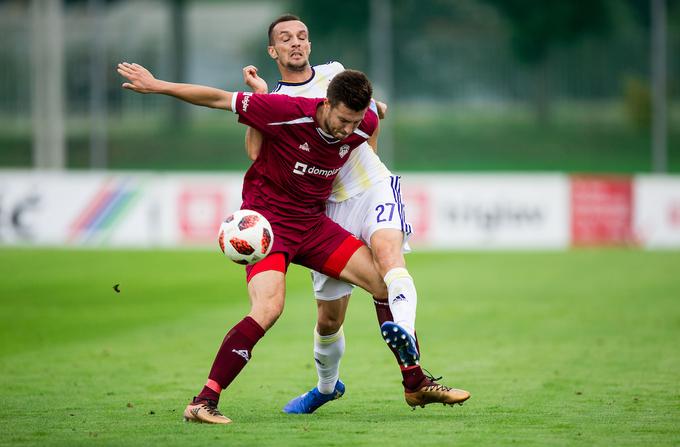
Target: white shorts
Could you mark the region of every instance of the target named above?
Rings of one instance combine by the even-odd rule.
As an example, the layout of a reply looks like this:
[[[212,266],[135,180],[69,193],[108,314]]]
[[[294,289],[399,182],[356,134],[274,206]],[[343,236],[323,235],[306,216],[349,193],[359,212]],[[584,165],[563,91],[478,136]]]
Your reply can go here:
[[[367,190],[342,202],[327,202],[327,216],[360,239],[370,248],[370,240],[373,233],[380,229],[397,229],[404,233],[403,251],[406,253],[410,251],[407,240],[411,232],[411,227],[405,220],[405,206],[402,202],[399,176],[391,176],[373,185]],[[316,299],[329,301],[338,299],[351,293],[355,286],[345,282],[314,271],[311,271]]]

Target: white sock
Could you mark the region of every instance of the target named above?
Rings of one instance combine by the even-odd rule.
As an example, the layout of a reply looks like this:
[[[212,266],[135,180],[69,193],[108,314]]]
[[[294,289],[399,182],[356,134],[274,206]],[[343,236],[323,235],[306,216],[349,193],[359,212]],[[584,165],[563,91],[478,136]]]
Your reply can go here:
[[[334,393],[335,385],[339,377],[339,364],[345,350],[345,340],[342,326],[337,333],[329,335],[320,335],[316,327],[314,333],[314,357],[318,375],[318,381],[317,386],[320,392],[324,394]]]
[[[415,325],[417,301],[417,292],[412,278],[409,274],[406,268],[393,268],[386,273],[384,281],[388,289],[388,298],[390,310],[394,318],[394,323],[398,324],[404,328],[409,334],[415,338]]]

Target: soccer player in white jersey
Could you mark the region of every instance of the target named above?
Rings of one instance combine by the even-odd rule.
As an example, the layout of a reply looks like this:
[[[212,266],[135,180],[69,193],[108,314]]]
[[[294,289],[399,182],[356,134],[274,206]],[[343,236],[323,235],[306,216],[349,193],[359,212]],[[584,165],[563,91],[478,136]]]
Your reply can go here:
[[[375,308],[383,337],[394,354],[402,374],[406,402],[413,407],[434,403],[455,404],[467,400],[470,395],[467,391],[450,388],[436,382],[432,376],[425,375],[419,364],[420,357],[415,328],[417,294],[414,282],[407,269],[403,253],[408,247],[406,240],[411,231],[410,225],[406,222],[400,188],[400,177],[392,175],[376,154],[377,130],[371,139],[352,152],[336,178],[327,206],[327,215],[365,242],[371,249],[378,272],[383,277],[389,292],[388,301],[374,299]],[[314,357],[318,375],[318,384],[311,391],[291,400],[283,409],[288,413],[311,413],[323,404],[342,396],[346,387],[339,378],[339,364],[345,348],[344,336],[342,326],[353,285],[312,271],[313,284],[317,302],[318,316],[314,334]],[[309,60],[311,44],[306,25],[295,15],[285,14],[270,24],[268,53],[276,62],[282,78],[272,93],[309,97],[325,97],[328,84],[334,76],[345,69],[338,61],[311,67]],[[265,81],[258,76],[256,66],[247,66],[243,71],[245,81],[256,93],[266,93],[268,89]],[[261,136],[258,131],[248,128],[246,136],[246,149],[251,159],[255,160],[260,152]],[[397,343],[397,338],[408,339],[410,343]]]

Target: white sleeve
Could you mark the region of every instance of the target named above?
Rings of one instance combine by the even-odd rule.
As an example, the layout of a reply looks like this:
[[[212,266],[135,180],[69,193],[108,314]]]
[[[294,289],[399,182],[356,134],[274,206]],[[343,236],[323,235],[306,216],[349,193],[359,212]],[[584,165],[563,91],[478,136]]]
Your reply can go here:
[[[231,106],[231,110],[234,112],[232,113],[238,114],[236,107],[238,92],[233,92],[232,95]]]
[[[331,65],[335,74],[339,73],[345,70],[345,68],[340,62],[334,61],[329,65]]]

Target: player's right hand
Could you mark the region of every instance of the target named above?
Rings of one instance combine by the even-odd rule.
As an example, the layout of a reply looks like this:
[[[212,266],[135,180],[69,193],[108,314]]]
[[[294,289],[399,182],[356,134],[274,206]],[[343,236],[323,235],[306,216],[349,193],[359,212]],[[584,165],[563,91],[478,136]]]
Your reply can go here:
[[[122,84],[123,88],[129,89],[139,93],[154,93],[158,81],[147,69],[140,65],[135,63],[122,62],[118,64],[117,69],[118,73],[130,81]]]
[[[244,81],[251,89],[255,93],[268,93],[268,87],[266,81],[257,75],[258,68],[252,65],[249,65],[243,68],[243,75]]]

